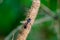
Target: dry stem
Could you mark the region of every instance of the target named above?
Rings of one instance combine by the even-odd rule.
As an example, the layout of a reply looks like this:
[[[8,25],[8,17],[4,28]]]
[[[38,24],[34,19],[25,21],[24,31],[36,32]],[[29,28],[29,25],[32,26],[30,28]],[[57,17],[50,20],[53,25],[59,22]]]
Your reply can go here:
[[[38,13],[38,10],[40,6],[40,0],[33,0],[33,2],[31,8],[28,13],[29,13],[29,14],[26,19],[25,21],[26,21],[23,26],[22,28],[22,32],[21,30],[20,34],[18,34],[17,40],[26,40],[27,37],[31,29],[31,27],[33,24],[36,17]],[[28,20],[30,17],[31,21],[25,26],[28,28],[24,28],[24,26],[27,22],[27,18]]]

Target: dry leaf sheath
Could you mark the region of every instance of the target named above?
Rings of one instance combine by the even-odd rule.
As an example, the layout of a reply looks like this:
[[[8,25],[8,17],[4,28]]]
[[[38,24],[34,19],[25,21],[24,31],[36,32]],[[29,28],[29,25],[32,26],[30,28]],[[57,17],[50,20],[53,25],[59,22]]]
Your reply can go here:
[[[31,8],[29,10],[28,14],[29,14],[26,19],[24,25],[23,23],[22,31],[18,34],[17,39],[18,40],[26,40],[27,37],[31,29],[31,27],[33,24],[36,17],[37,16],[40,5],[40,0],[33,0],[33,2]]]

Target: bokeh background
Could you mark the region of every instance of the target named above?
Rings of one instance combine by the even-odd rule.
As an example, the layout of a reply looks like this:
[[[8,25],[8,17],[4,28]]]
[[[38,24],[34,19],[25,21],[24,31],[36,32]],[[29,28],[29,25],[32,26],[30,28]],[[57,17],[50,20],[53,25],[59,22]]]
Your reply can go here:
[[[41,2],[41,7],[39,9],[38,16],[37,14],[36,20],[32,27],[32,29],[29,35],[28,36],[27,40],[59,40],[59,36],[57,35],[60,35],[59,31],[60,33],[59,28],[60,30],[59,26],[60,27],[59,23],[60,25],[60,0],[40,0]],[[23,20],[26,18],[28,10],[29,10],[32,4],[32,0],[0,0],[0,40],[5,40],[3,39],[9,40],[11,40],[12,35],[12,34],[14,31],[15,28],[15,32],[16,34],[18,30],[18,26],[19,28],[21,24],[22,25],[21,21],[25,21]],[[10,34],[11,36],[9,36]],[[12,31],[13,31],[13,32],[12,33]],[[8,36],[8,39],[7,38]],[[15,39],[14,38],[14,40],[15,40]]]

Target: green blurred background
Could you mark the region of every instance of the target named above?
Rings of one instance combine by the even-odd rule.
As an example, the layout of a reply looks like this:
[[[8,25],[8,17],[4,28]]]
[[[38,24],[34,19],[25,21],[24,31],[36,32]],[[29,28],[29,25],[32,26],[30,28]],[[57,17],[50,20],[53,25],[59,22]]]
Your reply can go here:
[[[2,0],[2,1],[0,1],[0,37],[4,37],[7,36],[14,29],[17,28],[18,25],[21,25],[20,21],[23,21],[26,17],[27,13],[26,13],[29,9],[31,7],[31,4],[32,4],[32,0]],[[54,21],[50,20],[50,21],[45,22],[44,23],[40,25],[40,24],[37,24],[36,26],[33,25],[32,29],[29,35],[29,37],[27,38],[27,40],[40,40],[40,39],[42,40],[40,36],[41,34],[40,33],[41,33],[41,30],[45,30],[47,33],[46,33],[47,37],[49,40],[58,40],[56,39],[57,37],[56,34],[53,32],[53,29],[49,30],[48,27],[50,27],[51,25]],[[57,3],[58,3],[58,0],[41,0],[41,3],[43,4],[47,7],[52,11],[56,13],[56,11],[58,7],[58,4]],[[42,12],[40,12],[41,10],[39,9],[38,15],[37,15],[36,21],[37,19],[40,19],[46,16],[47,14],[45,14],[45,12],[42,10]],[[43,28],[40,28],[40,26]],[[40,14],[41,13],[41,14]],[[41,25],[42,25],[42,26]]]

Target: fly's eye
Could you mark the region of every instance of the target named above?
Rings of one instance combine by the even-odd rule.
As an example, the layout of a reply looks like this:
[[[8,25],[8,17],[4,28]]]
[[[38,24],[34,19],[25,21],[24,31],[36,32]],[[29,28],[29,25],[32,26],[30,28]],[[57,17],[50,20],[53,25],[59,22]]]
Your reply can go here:
[[[31,21],[30,17],[27,21],[29,23]]]

